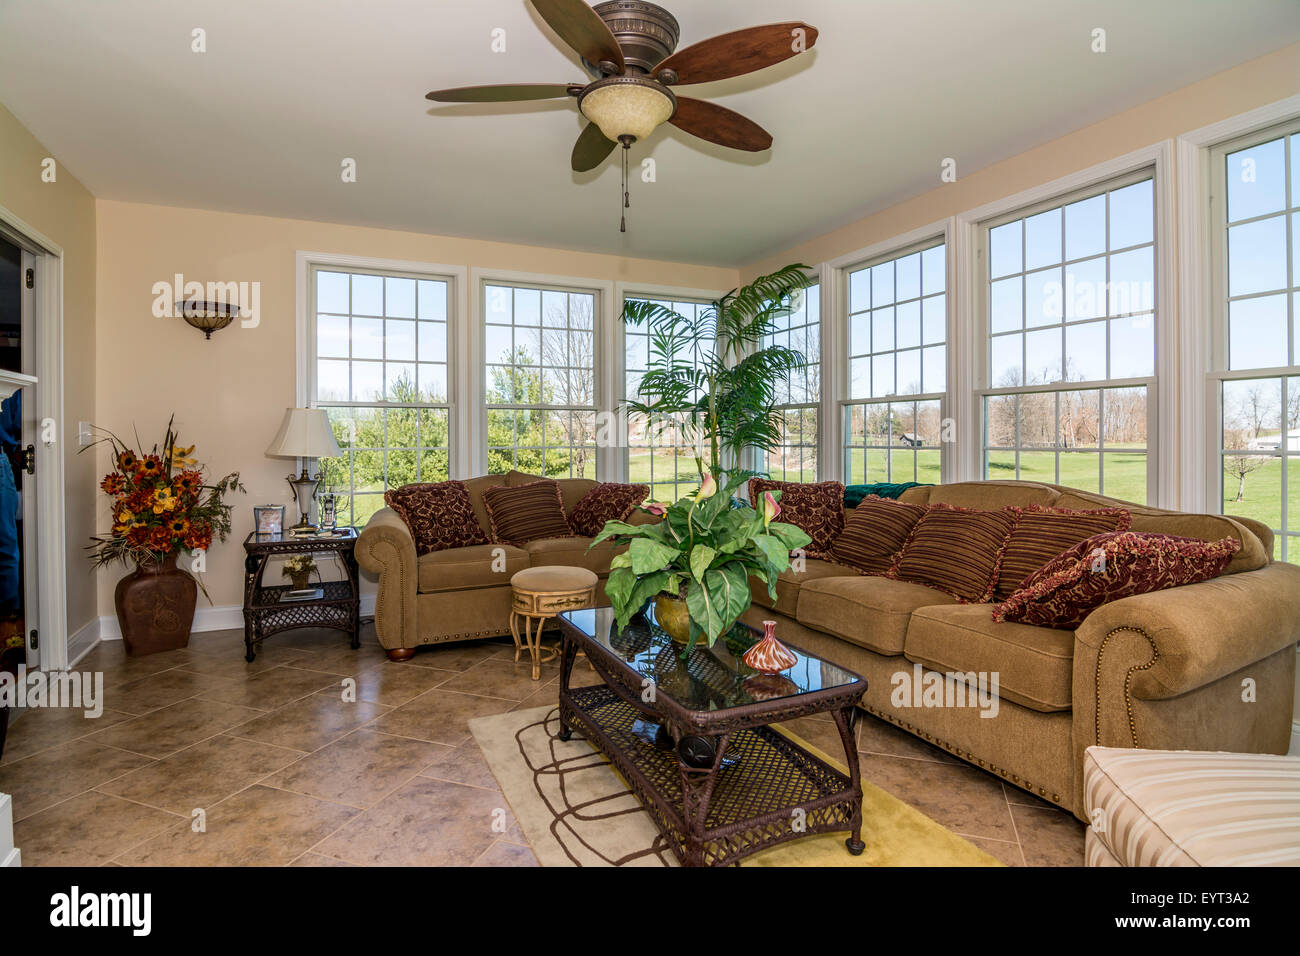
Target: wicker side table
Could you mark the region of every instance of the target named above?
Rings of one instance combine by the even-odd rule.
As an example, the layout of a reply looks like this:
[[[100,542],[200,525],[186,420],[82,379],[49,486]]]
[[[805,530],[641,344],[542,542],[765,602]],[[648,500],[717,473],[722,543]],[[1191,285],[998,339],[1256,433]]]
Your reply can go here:
[[[532,680],[539,680],[542,649],[540,643],[541,633],[546,621],[562,612],[582,609],[593,606],[598,576],[588,569],[559,566],[527,568],[516,573],[510,578],[513,594],[510,624],[515,646],[515,662],[519,661],[521,652],[526,649],[532,660]],[[519,626],[521,619],[523,623],[522,641]]]
[[[250,534],[245,541],[245,587],[243,612],[245,625],[245,660],[251,663],[263,640],[276,633],[302,627],[319,627],[340,630],[348,635],[352,649],[359,648],[359,573],[354,551],[358,535],[355,528],[344,528],[334,535],[308,538],[300,538],[285,534]],[[289,587],[265,585],[262,579],[270,558],[301,553],[326,554],[336,557],[343,566],[344,580],[324,582],[321,586],[322,596],[314,600],[286,601],[282,599]]]

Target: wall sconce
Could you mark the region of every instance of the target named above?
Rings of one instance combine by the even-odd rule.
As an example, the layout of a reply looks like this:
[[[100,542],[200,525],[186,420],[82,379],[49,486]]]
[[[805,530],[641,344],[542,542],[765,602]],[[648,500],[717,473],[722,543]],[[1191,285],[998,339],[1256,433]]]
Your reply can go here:
[[[175,302],[177,312],[191,326],[204,332],[206,339],[210,339],[213,332],[227,327],[239,314],[239,306],[233,303],[201,301],[194,299]]]

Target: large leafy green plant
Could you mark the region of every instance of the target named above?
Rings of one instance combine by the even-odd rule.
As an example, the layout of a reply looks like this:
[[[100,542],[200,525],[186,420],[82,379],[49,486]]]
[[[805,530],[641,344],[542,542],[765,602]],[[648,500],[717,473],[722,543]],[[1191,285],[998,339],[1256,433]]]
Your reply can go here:
[[[688,317],[663,304],[644,300],[627,300],[623,315],[626,325],[647,327],[649,355],[639,388],[640,399],[626,401],[629,412],[646,416],[654,426],[670,422],[685,429],[687,441],[697,447],[696,464],[702,480],[706,474],[719,474],[724,452],[734,465],[748,446],[773,452],[781,443],[782,415],[776,409],[778,384],[807,363],[803,353],[785,346],[763,343],[778,330],[777,322],[796,309],[800,292],[812,283],[807,266],[794,263],[732,291]],[[707,463],[702,459],[705,446],[709,455]]]
[[[660,523],[634,525],[620,521],[608,521],[591,546],[607,540],[629,544],[628,550],[614,557],[605,589],[621,630],[651,597],[662,593],[685,598],[691,616],[690,649],[702,636],[710,646],[731,628],[751,603],[750,575],[763,579],[774,602],[778,575],[789,567],[791,552],[806,546],[812,539],[796,526],[774,520],[780,514],[779,492],[765,493],[762,508],[732,507],[732,493],[746,478],[745,473],[735,473],[721,486],[712,474],[706,476],[698,492],[668,506],[650,506],[648,510],[663,514]]]

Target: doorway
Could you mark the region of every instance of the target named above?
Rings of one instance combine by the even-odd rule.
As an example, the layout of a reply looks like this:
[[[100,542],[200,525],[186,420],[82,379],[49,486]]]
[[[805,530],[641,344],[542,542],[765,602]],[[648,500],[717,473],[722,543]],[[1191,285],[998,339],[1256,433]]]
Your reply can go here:
[[[27,386],[14,377],[31,375],[32,357],[24,354],[24,326],[30,327],[32,298],[25,282],[26,269],[35,269],[31,256],[15,244],[0,237],[0,373],[6,373],[0,381],[0,467],[0,649],[10,667],[18,656],[30,668],[39,667],[39,641],[36,649],[27,646],[29,608],[35,610],[25,586],[26,568],[34,566],[24,560],[31,544],[27,540],[32,524],[23,498],[34,498],[34,485],[24,492],[23,477],[26,471],[27,423],[23,405],[32,406],[32,395],[23,400]],[[24,654],[17,656],[14,649],[27,647]]]

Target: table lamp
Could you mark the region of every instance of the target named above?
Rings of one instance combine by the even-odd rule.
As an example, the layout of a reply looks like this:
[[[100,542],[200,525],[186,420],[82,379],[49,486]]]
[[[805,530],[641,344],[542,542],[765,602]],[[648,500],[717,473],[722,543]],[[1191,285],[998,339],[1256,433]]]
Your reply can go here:
[[[314,529],[309,520],[311,502],[320,478],[309,477],[306,459],[336,457],[342,453],[333,435],[326,412],[322,409],[302,408],[286,408],[280,428],[266,452],[267,456],[304,459],[300,475],[286,477],[295,495],[301,520],[287,531],[305,531]]]

